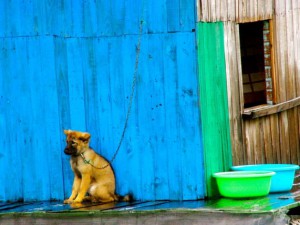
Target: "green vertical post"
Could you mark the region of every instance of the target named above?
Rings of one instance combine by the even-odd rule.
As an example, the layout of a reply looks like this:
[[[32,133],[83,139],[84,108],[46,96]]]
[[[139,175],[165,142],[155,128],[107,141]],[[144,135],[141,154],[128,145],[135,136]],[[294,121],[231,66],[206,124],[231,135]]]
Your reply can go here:
[[[222,22],[212,23],[205,23],[199,22],[197,26],[198,63],[200,104],[202,132],[203,141],[206,185],[207,197],[214,197],[218,196],[218,192],[215,180],[211,175],[216,172],[228,171],[232,163],[231,145],[230,136],[228,105],[226,78],[226,72],[224,48],[224,31]]]

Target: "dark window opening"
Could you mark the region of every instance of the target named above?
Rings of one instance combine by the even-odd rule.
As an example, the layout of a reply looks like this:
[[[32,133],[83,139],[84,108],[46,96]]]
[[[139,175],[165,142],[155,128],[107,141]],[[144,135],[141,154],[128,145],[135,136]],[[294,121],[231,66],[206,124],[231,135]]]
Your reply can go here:
[[[270,32],[269,21],[260,21],[256,22],[239,24],[240,38],[241,57],[243,80],[244,108],[246,108],[263,104],[273,104],[272,90],[271,69],[271,51]]]

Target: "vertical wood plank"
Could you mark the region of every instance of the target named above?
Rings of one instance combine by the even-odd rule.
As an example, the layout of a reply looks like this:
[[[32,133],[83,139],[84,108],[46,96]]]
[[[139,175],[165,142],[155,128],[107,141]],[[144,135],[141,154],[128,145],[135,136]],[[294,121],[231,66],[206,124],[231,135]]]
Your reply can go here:
[[[203,164],[203,158],[202,154],[203,150],[201,145],[199,132],[200,126],[198,106],[198,90],[195,85],[198,81],[197,76],[195,76],[197,70],[196,65],[195,55],[193,51],[194,47],[194,37],[193,33],[188,33],[186,34],[177,35],[177,44],[178,48],[177,52],[178,80],[177,88],[178,94],[177,114],[179,127],[178,127],[181,139],[180,149],[181,153],[183,199],[188,200],[204,197],[197,195],[197,189],[201,189],[201,179],[204,175],[199,169],[199,165]]]
[[[73,177],[69,162],[69,157],[64,154],[63,150],[65,147],[65,136],[63,132],[63,129],[70,129],[71,125],[70,116],[69,91],[68,75],[67,52],[67,47],[65,43],[62,38],[57,37],[53,39],[54,50],[55,60],[54,58],[55,68],[56,82],[58,101],[59,125],[61,129],[58,131],[60,135],[60,144],[61,154],[62,168],[64,183],[64,198],[68,198],[70,196],[71,192]]]
[[[22,175],[22,169],[20,162],[22,162],[22,150],[24,150],[23,138],[24,134],[21,123],[23,119],[20,114],[20,110],[24,107],[22,103],[24,99],[24,95],[18,96],[19,95],[15,90],[24,91],[24,85],[22,85],[19,78],[20,77],[15,75],[21,73],[23,64],[14,65],[14,59],[22,53],[15,49],[20,46],[22,42],[17,43],[13,40],[9,38],[1,40],[1,77],[7,81],[0,84],[4,86],[1,93],[3,103],[5,127],[4,128],[6,132],[3,132],[5,143],[4,147],[8,149],[2,153],[1,162],[1,171],[3,175],[3,183],[1,190],[3,191],[1,195],[4,201],[10,200],[14,201],[23,200],[23,192]],[[7,174],[7,169],[11,165],[20,165],[13,167]],[[20,142],[20,147],[17,147],[16,142]],[[12,73],[15,76],[8,76]]]
[[[285,72],[286,66],[286,53],[284,45],[285,45],[286,41],[286,29],[285,10],[285,3],[282,2],[284,1],[276,0],[275,3],[276,8],[275,9],[275,25],[274,29],[275,33],[276,40],[275,38],[277,52],[276,53],[276,67],[278,83],[277,87],[279,87],[277,93],[278,98],[277,99],[278,103],[282,102],[286,100],[286,70]]]
[[[199,77],[200,99],[201,117],[206,119],[202,119],[203,139],[203,143],[205,155],[206,175],[206,180],[208,196],[216,195],[216,187],[214,181],[211,176],[214,172],[224,171],[228,170],[232,163],[231,160],[231,149],[229,129],[227,96],[226,81],[226,73],[224,53],[224,44],[223,40],[224,36],[222,23],[215,23],[211,24],[203,23],[198,23],[197,37],[198,39],[198,55]],[[221,157],[223,162],[219,164],[214,163]],[[216,59],[214,61],[208,60],[212,58]],[[210,116],[214,114],[214,118]]]
[[[264,143],[264,139],[263,134],[262,136],[260,132],[256,132],[257,138],[258,141],[254,144],[256,144],[254,149],[256,153],[258,160],[259,158],[258,162],[260,162],[260,161],[265,163],[266,161],[266,151]],[[260,130],[261,132],[263,129],[263,125],[264,119],[260,118],[256,124],[256,131]]]
[[[124,0],[125,7],[124,18],[124,26],[125,34],[137,34],[138,32],[138,28],[141,21],[142,19],[143,21],[143,29],[144,33],[147,33],[147,26],[149,25],[147,21],[148,16],[147,11],[147,3],[150,1],[146,0],[140,1]]]
[[[199,1],[198,10],[198,14],[199,18],[198,22],[203,21],[207,21],[208,19],[208,15],[207,0],[199,0],[198,3]]]
[[[178,87],[178,68],[177,64],[178,60],[178,53],[177,37],[171,34],[167,34],[165,38],[163,60],[164,64],[165,84],[164,88],[165,92],[165,100],[166,108],[165,106],[166,125],[165,134],[166,140],[165,147],[168,151],[167,172],[169,174],[168,185],[169,199],[183,199],[182,184],[181,160],[177,160],[181,158],[181,155],[178,139],[179,135],[177,114],[178,106],[177,108],[178,99],[178,95],[177,91]],[[172,160],[174,155],[176,156],[176,160]]]
[[[140,163],[140,154],[144,154],[139,151],[139,139],[140,135],[138,127],[138,122],[137,117],[139,110],[137,106],[139,78],[142,76],[139,74],[140,66],[140,54],[138,58],[136,46],[138,42],[138,36],[129,36],[122,42],[122,55],[123,65],[121,69],[121,73],[124,74],[124,101],[126,114],[129,106],[130,108],[130,97],[132,89],[133,82],[133,78],[135,71],[135,67],[137,66],[136,76],[136,85],[134,90],[134,94],[131,105],[131,110],[129,116],[127,127],[124,140],[122,146],[123,146],[122,150],[127,155],[122,157],[120,161],[124,158],[127,160],[127,170],[123,172],[131,179],[126,180],[127,184],[126,185],[127,189],[124,188],[120,189],[120,194],[127,194],[128,192],[133,193],[135,198],[139,199],[143,199],[143,193],[140,189],[140,177],[143,176],[142,166]],[[140,48],[144,48],[143,37],[141,37],[141,44]],[[122,164],[121,162],[119,168],[122,169]],[[123,129],[124,121],[123,121],[121,126]],[[136,59],[137,61],[138,65],[136,66]]]
[[[112,7],[112,1],[104,1],[106,2],[100,1],[98,1],[97,0],[95,8],[96,6],[97,26],[97,33],[98,35],[109,36],[113,35],[114,27],[113,28]],[[128,8],[134,7],[133,5],[129,5],[131,6]]]
[[[271,130],[270,118],[262,118],[262,125],[263,135],[261,135],[263,138],[262,144],[264,145],[265,153],[265,163],[272,163],[275,161],[274,156],[272,151],[272,147],[273,143],[272,136],[267,134],[271,134],[272,131]]]
[[[69,35],[71,36],[75,35],[82,36],[84,35],[84,23],[87,17],[83,10],[85,10],[83,6],[84,6],[83,2],[78,3],[76,4],[71,1],[65,1],[61,6],[62,10],[65,8],[65,4],[68,5],[70,9],[65,9],[65,11],[62,11],[57,16],[59,19],[64,20],[64,16],[65,12],[67,14],[68,12],[70,19],[70,23],[68,27],[70,28],[69,33],[70,31]],[[61,4],[55,4],[53,0],[49,0],[48,5],[46,5],[46,9],[49,15],[49,19],[53,17],[52,13],[51,15],[51,10],[54,11],[59,11],[55,8],[51,9],[53,7],[57,7]],[[59,27],[60,23],[55,22],[54,25],[50,25],[55,27],[53,27],[54,30],[55,28],[57,36],[58,35],[62,33],[58,32],[61,28]],[[89,18],[93,18],[94,17],[93,12],[90,12]],[[53,19],[53,23],[56,19],[55,17]],[[71,3],[70,4],[69,6],[67,2]],[[47,20],[52,21],[51,19]],[[81,16],[78,15],[83,15]]]
[[[85,102],[83,76],[82,59],[81,55],[82,49],[82,43],[80,39],[70,39],[67,43],[67,54],[68,76],[69,91],[70,117],[70,121],[71,123],[69,129],[78,130],[86,130],[85,111],[84,100]]]
[[[288,148],[290,149],[285,149],[288,147],[286,147],[282,150],[287,151],[289,151],[290,152],[288,162],[291,162],[297,164],[299,153],[298,148],[299,150],[299,119],[297,116],[297,110],[295,107],[294,109],[290,109],[288,112],[288,118],[289,128],[288,133],[292,134],[294,135],[288,135],[289,137],[289,144]]]
[[[110,82],[111,104],[111,117],[112,127],[108,128],[112,130],[112,136],[113,140],[110,140],[110,148],[107,152],[107,156],[110,160],[117,149],[119,141],[121,137],[126,117],[127,110],[127,105],[125,105],[125,79],[129,79],[132,77],[123,73],[122,69],[124,64],[123,55],[123,48],[124,40],[120,38],[111,38],[110,59],[109,72],[111,77]],[[128,161],[128,153],[129,149],[126,149],[124,144],[120,146],[120,150],[114,163],[115,172],[118,184],[118,189],[121,193],[125,193],[128,189],[130,184],[124,177],[127,177],[130,173],[129,163],[123,163]],[[131,87],[126,86],[127,89]]]
[[[32,138],[32,143],[31,147],[33,152],[32,152],[30,161],[26,162],[27,165],[31,163],[35,166],[33,168],[35,176],[34,181],[30,184],[29,180],[32,174],[28,174],[26,183],[28,184],[28,189],[30,189],[29,195],[27,197],[28,200],[35,200],[40,199],[45,200],[50,198],[50,176],[44,176],[45,174],[49,174],[49,167],[48,160],[46,161],[41,160],[47,152],[46,148],[43,148],[45,142],[41,141],[46,139],[45,134],[45,130],[41,128],[44,120],[44,116],[48,116],[46,112],[45,105],[43,107],[43,101],[46,95],[42,95],[45,81],[41,76],[34,76],[42,72],[42,60],[40,59],[43,54],[41,39],[35,38],[28,41],[28,45],[33,47],[29,49],[28,54],[27,52],[29,58],[28,63],[29,66],[27,75],[27,79],[29,79],[29,83],[31,103],[31,116],[29,122],[31,123],[30,128],[32,133],[27,134],[31,140]],[[44,149],[39,151],[35,149]],[[31,191],[35,191],[34,195]],[[32,173],[32,170],[27,172]]]
[[[296,96],[300,96],[300,31],[299,33],[300,27],[300,15],[299,10],[300,6],[300,2],[296,0],[294,0],[292,1],[293,11],[293,15],[294,37],[294,43],[295,45],[293,49],[295,55],[294,68],[295,72],[295,76],[296,92],[297,90]]]
[[[154,80],[151,69],[149,68],[148,61],[152,57],[147,53],[151,51],[149,47],[150,38],[149,35],[143,36],[143,48],[141,49],[140,68],[139,86],[138,93],[138,105],[139,111],[138,115],[138,120],[140,136],[139,148],[143,149],[143,154],[140,154],[140,164],[143,165],[143,175],[140,180],[141,182],[141,192],[144,194],[143,199],[155,199],[155,185],[154,178],[155,174],[154,167],[155,159],[154,157],[155,141],[151,135],[148,131],[153,129],[151,121],[152,121],[151,106],[153,103],[152,89]]]
[[[42,118],[39,122],[38,129],[44,126],[42,124],[47,124],[46,128],[44,127],[41,132],[43,135],[39,141],[41,146],[44,146],[45,141],[47,144],[47,148],[44,147],[45,150],[41,152],[40,158],[43,159],[47,154],[47,163],[49,174],[49,183],[44,186],[49,186],[50,192],[46,194],[44,200],[59,200],[64,198],[62,164],[61,158],[62,150],[60,140],[62,129],[58,121],[60,121],[58,107],[58,96],[56,82],[55,67],[54,44],[52,37],[40,39],[39,45],[40,49],[39,54],[40,67],[39,68],[40,74],[44,73],[47,79],[41,79],[41,93],[35,95],[39,96],[40,100],[39,104],[34,107],[39,108],[39,105],[45,105],[40,112]],[[46,170],[41,172],[41,176],[44,177]],[[42,163],[45,163],[44,160],[38,160]],[[49,91],[45,91],[46,88]],[[47,104],[43,103],[47,102]]]
[[[38,199],[38,195],[41,195],[41,198],[44,199],[44,191],[43,180],[41,180],[40,171],[45,170],[46,174],[48,173],[47,162],[41,165],[39,160],[41,152],[34,149],[40,149],[40,144],[38,141],[41,136],[41,132],[35,132],[38,126],[37,124],[41,119],[39,111],[34,107],[40,103],[38,103],[39,99],[38,98],[40,90],[40,81],[38,77],[34,79],[34,75],[39,73],[38,69],[38,65],[36,61],[38,56],[39,43],[37,39],[26,38],[25,43],[25,48],[23,49],[25,53],[24,58],[18,58],[24,62],[25,62],[24,71],[26,71],[27,78],[25,82],[22,78],[22,82],[27,90],[24,94],[26,99],[28,103],[26,107],[21,111],[25,126],[25,130],[24,151],[22,155],[23,171],[23,193],[25,201],[33,201]],[[44,181],[48,182],[48,176]],[[28,48],[28,46],[32,46],[32,48]],[[36,178],[33,181],[32,177]],[[35,91],[37,95],[34,94]],[[40,185],[43,187],[38,187]]]
[[[295,29],[293,23],[293,13],[292,4],[291,0],[287,0],[285,4],[286,4],[286,44],[287,42],[286,51],[287,51],[286,56],[287,57],[286,62],[286,69],[285,71],[287,75],[286,76],[286,91],[287,101],[296,97],[296,91],[295,72],[295,68],[289,65],[293,65],[295,61],[294,54],[295,45],[294,40],[294,33]]]
[[[167,15],[168,17],[167,10],[167,4],[168,0],[161,1],[149,0],[147,1],[142,2],[141,8],[142,12],[140,12],[144,15],[140,15],[147,21],[144,25],[146,25],[148,33],[151,33],[164,32],[168,31],[167,24]]]
[[[99,47],[99,50],[95,51],[97,59],[97,63],[96,65],[99,70],[96,72],[98,72],[95,76],[96,82],[92,84],[98,83],[97,94],[96,98],[99,105],[99,111],[95,113],[98,119],[98,126],[94,127],[91,123],[88,129],[92,131],[98,127],[98,129],[93,136],[95,136],[93,140],[95,141],[97,137],[101,138],[97,142],[99,149],[96,151],[101,153],[105,157],[107,158],[111,155],[108,155],[112,150],[115,139],[111,140],[108,138],[113,136],[112,127],[112,121],[113,119],[111,115],[111,104],[112,98],[110,90],[111,82],[112,77],[110,73],[111,48],[111,41],[107,38],[102,38],[97,40],[97,50]]]
[[[93,1],[83,1],[81,6],[80,8],[80,4],[74,4],[72,5],[77,5],[77,8],[79,5],[79,10],[81,10],[83,15],[79,24],[82,26],[82,35],[95,36],[97,36],[98,20],[97,13],[97,8],[96,6],[97,2]],[[114,9],[119,13],[118,7]],[[75,14],[73,18],[76,17],[76,11],[72,13]],[[75,25],[76,22],[73,22],[73,25]],[[122,31],[123,31],[121,28],[119,29]],[[122,5],[122,3],[119,4]],[[122,15],[122,13],[119,14]],[[103,13],[105,12],[100,12]]]
[[[253,129],[251,125],[250,120],[249,122],[248,120],[244,122],[245,128],[245,136],[246,154],[246,159],[248,164],[254,164],[255,162],[255,158],[253,152],[254,147],[253,144],[253,140],[254,138],[252,137],[253,131]]]
[[[168,177],[171,176],[172,178],[172,174],[166,172],[168,167],[167,163],[161,164],[164,160],[168,159],[168,149],[166,149],[165,144],[166,139],[165,134],[166,127],[165,116],[165,109],[167,106],[165,99],[164,85],[166,85],[165,80],[165,76],[170,76],[170,74],[163,74],[163,53],[164,35],[149,35],[148,54],[148,66],[153,70],[150,74],[151,78],[149,81],[151,92],[151,100],[149,101],[150,105],[148,107],[151,117],[148,119],[151,119],[151,126],[153,131],[152,136],[154,159],[154,171],[155,199],[161,199],[166,196],[169,196],[168,181]],[[178,157],[173,157],[173,160],[178,160]],[[161,60],[154,60],[159,59]]]
[[[240,113],[243,108],[243,96],[241,92],[241,85],[242,83],[240,73],[241,75],[241,68],[239,48],[240,48],[239,42],[238,29],[238,25],[229,21],[224,24],[224,45],[226,57],[225,56],[226,64],[227,87],[228,91],[228,106],[229,112],[231,141],[232,145],[233,164],[239,165],[244,163],[245,159],[244,146],[244,136],[242,120],[241,113]]]
[[[179,3],[180,15],[179,13],[180,18],[179,29],[180,31],[184,31],[189,32],[195,29],[196,23],[195,25],[196,18],[196,14],[195,3],[194,1],[192,5],[190,0],[180,0]],[[174,0],[168,0],[171,1],[173,3]]]
[[[3,38],[1,38],[0,41],[0,49],[2,49],[0,52],[0,75],[1,73],[0,80],[0,132],[2,135],[0,138],[0,148],[3,149],[8,149],[9,144],[9,128],[7,123],[6,116],[8,109],[8,101],[9,103],[8,96],[4,93],[9,93],[7,89],[7,85],[4,84],[4,79],[2,79],[6,76],[4,64],[8,64],[7,58],[4,53],[5,52],[4,50],[5,42]],[[7,153],[8,155],[7,151],[3,151],[0,155],[0,172],[3,176],[0,176],[0,180],[1,184],[4,184],[6,176],[5,175],[5,171],[7,167],[7,160],[5,160]],[[0,188],[0,201],[4,202],[6,200],[5,185],[1,185]],[[6,79],[8,83],[13,82],[9,79]]]
[[[190,31],[195,28],[196,15],[196,11],[195,4],[191,4],[191,2],[187,0],[166,0],[167,23],[167,26],[168,32],[185,31]]]
[[[179,16],[180,11],[179,4],[180,0],[174,0],[172,1],[168,0],[167,3],[167,20],[168,32],[172,32],[180,30],[179,29],[180,19],[180,14]]]
[[[293,155],[293,163],[295,163],[299,165],[300,159],[300,154],[298,149],[294,149],[298,152],[294,155],[298,156],[296,157],[295,158],[293,153],[292,157]],[[300,124],[299,126],[300,120],[299,121],[300,116],[299,118],[300,112],[299,108],[298,106],[296,115],[297,117],[298,121],[297,125],[298,123],[298,127],[297,132],[299,133],[298,137],[300,134]],[[300,147],[300,141],[299,138],[297,141],[299,142],[297,143]]]
[[[282,163],[288,163],[290,159],[290,152],[288,149],[290,148],[289,133],[288,113],[287,111],[286,111],[281,113],[279,118],[280,134],[280,149],[279,149]]]
[[[274,161],[271,163],[279,163],[281,159],[280,154],[281,153],[277,150],[280,149],[280,133],[279,122],[279,118],[278,114],[275,114],[270,117],[271,122],[270,127],[271,132],[272,146],[272,152],[274,157]]]
[[[124,1],[111,1],[111,8],[109,9],[111,13],[111,15],[109,19],[113,21],[111,21],[112,30],[113,28],[113,32],[112,34],[122,35],[122,34],[126,33],[124,29],[125,28],[124,24],[125,12],[125,7],[130,7],[134,4],[133,3],[128,6],[126,6]],[[138,5],[139,5],[140,0],[134,3]],[[140,9],[137,11],[140,12]]]
[[[86,131],[90,132],[91,135],[90,144],[94,149],[97,153],[99,150],[101,145],[100,140],[100,133],[101,131],[99,122],[101,114],[98,112],[101,112],[99,104],[100,100],[99,91],[100,93],[99,86],[99,82],[98,77],[103,78],[103,74],[101,72],[105,69],[100,67],[102,70],[98,69],[97,65],[102,65],[101,63],[102,59],[99,59],[97,52],[103,52],[105,48],[99,45],[99,41],[94,39],[86,39],[86,45],[82,48],[81,55],[83,59],[81,63],[83,68],[82,74],[83,76],[83,83],[86,88],[84,90],[85,102],[84,106],[85,106]]]

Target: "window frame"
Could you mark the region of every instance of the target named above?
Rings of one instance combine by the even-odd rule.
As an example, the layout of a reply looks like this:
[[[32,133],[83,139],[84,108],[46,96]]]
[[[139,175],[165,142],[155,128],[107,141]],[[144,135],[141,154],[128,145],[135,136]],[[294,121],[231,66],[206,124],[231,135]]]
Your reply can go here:
[[[256,118],[273,114],[283,111],[287,110],[296,106],[296,105],[300,105],[300,97],[284,103],[277,104],[277,91],[276,78],[276,74],[275,59],[276,61],[275,53],[276,51],[274,43],[274,33],[273,29],[274,25],[274,21],[271,19],[267,19],[265,20],[260,20],[263,21],[269,21],[269,30],[270,52],[270,58],[271,56],[270,63],[271,69],[272,91],[272,96],[273,104],[263,104],[245,108],[244,105],[244,98],[243,77],[242,70],[240,70],[240,77],[241,81],[240,85],[241,85],[240,89],[241,93],[241,100],[242,118],[247,119],[254,119]],[[241,58],[242,56],[240,52],[240,54],[240,65],[242,69],[242,65]],[[240,36],[238,33],[239,40],[240,42]],[[238,22],[238,29],[240,28]],[[259,22],[257,21],[252,21],[255,22]]]
[[[242,23],[238,23],[239,31],[239,39],[240,47],[239,45],[240,53],[241,77],[242,85],[241,89],[243,93],[241,95],[243,99],[242,103],[244,109],[249,109],[253,108],[269,106],[275,104],[276,104],[276,100],[275,96],[276,96],[274,77],[274,60],[273,37],[273,29],[271,20],[261,20],[257,21]],[[251,24],[258,23],[261,22],[262,28],[261,32],[262,36],[258,37],[263,45],[259,51],[263,54],[263,58],[259,59],[261,63],[263,59],[263,70],[252,73],[243,73],[243,69],[242,50],[245,51],[245,49],[242,49],[242,42],[245,43],[241,36],[241,24]],[[254,94],[259,92],[253,90],[253,85],[257,84],[258,85],[263,83],[264,87],[263,89],[264,93],[265,103],[253,102],[253,106],[245,106],[246,102],[246,98],[245,85],[249,85],[252,91],[250,95]],[[264,75],[260,81],[252,81],[251,77],[255,76],[256,73],[263,73]],[[245,79],[248,75],[249,81],[246,81]],[[247,64],[251,66],[251,64]],[[251,52],[250,55],[251,58]]]

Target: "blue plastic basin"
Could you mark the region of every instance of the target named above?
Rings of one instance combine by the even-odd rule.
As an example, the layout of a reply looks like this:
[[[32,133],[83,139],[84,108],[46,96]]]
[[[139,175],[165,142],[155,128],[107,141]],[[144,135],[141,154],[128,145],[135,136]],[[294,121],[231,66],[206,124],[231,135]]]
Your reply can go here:
[[[272,176],[271,183],[270,192],[274,193],[275,192],[283,192],[290,191],[292,188],[294,180],[295,172],[295,171],[299,169],[299,165],[289,164],[259,164],[255,165],[249,165],[233,166],[231,169],[234,171],[272,171],[276,173],[273,177]]]

